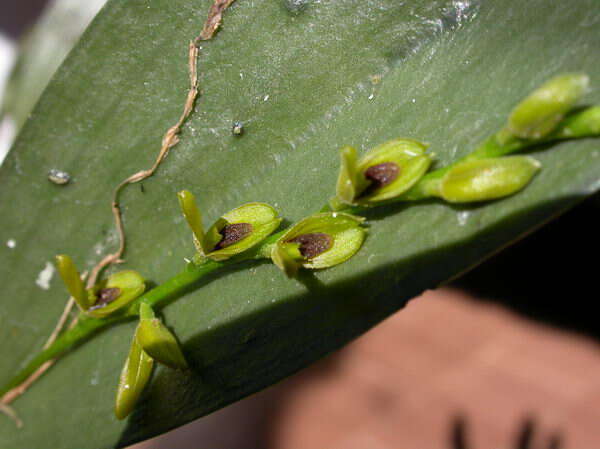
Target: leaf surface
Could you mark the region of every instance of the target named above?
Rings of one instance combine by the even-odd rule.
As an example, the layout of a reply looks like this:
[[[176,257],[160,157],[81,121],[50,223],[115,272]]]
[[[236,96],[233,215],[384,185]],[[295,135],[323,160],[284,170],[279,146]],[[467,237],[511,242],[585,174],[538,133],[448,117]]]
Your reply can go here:
[[[158,284],[179,271],[193,251],[192,238],[178,208],[176,192],[185,188],[194,192],[208,223],[244,202],[259,201],[271,204],[290,220],[298,220],[320,208],[335,191],[339,146],[351,145],[363,150],[402,136],[429,142],[439,167],[465,154],[503,125],[513,106],[539,84],[560,72],[581,71],[589,73],[594,89],[586,100],[600,102],[599,15],[595,0],[568,2],[501,0],[491,2],[436,0],[399,2],[395,0],[295,1],[239,0],[226,13],[222,30],[213,41],[202,44],[200,66],[202,95],[176,146],[153,178],[128,188],[121,197],[128,238],[127,265]],[[192,370],[184,373],[158,367],[137,408],[128,421],[118,422],[112,413],[115,390],[135,324],[115,326],[66,356],[14,404],[26,425],[18,431],[8,419],[0,419],[0,448],[107,448],[127,445],[184,424],[284,378],[363,333],[425,289],[437,287],[599,188],[600,152],[598,140],[586,139],[529,152],[544,165],[530,186],[514,197],[477,206],[453,206],[434,201],[378,208],[369,214],[370,234],[358,255],[340,266],[290,281],[273,264],[249,264],[214,276],[163,310],[165,324],[176,332]],[[65,304],[66,293],[55,273],[47,288],[40,274],[56,253],[71,254],[81,270],[88,269],[117,243],[109,207],[113,188],[119,181],[154,162],[163,132],[178,119],[187,90],[187,43],[199,33],[210,3],[205,0],[109,1],[47,88],[0,171],[0,283],[0,383],[6,382],[44,343]],[[68,171],[74,182],[64,187],[50,184],[45,177],[51,167]],[[235,121],[244,122],[244,135],[234,137],[230,129]],[[14,239],[15,249],[4,245]]]

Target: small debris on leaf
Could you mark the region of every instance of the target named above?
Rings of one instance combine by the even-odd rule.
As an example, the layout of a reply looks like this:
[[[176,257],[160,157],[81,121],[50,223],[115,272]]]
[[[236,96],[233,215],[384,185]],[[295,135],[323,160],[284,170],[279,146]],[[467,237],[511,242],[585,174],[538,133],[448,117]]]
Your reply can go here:
[[[232,134],[235,136],[241,136],[244,132],[244,126],[242,122],[237,121],[233,123],[232,130]]]
[[[48,180],[53,183],[57,185],[65,185],[69,183],[71,179],[70,175],[66,172],[61,170],[55,169],[51,169],[48,173]]]

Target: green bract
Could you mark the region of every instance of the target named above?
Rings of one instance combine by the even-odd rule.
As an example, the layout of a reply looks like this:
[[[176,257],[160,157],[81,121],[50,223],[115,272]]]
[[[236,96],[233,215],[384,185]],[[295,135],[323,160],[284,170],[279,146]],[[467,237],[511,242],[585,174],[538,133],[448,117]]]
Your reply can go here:
[[[105,280],[99,283],[95,288],[88,291],[88,294],[93,298],[97,298],[94,303],[86,312],[88,315],[99,318],[107,316],[118,310],[122,309],[133,301],[143,293],[145,289],[145,285],[144,280],[138,272],[131,270],[124,270],[111,275]],[[107,302],[103,301],[103,292],[110,294],[114,292],[115,294],[108,298]]]
[[[364,218],[344,213],[328,212],[313,215],[302,220],[289,229],[273,246],[271,250],[271,257],[274,263],[289,276],[294,276],[301,266],[310,269],[318,269],[330,267],[341,263],[349,259],[360,249],[365,237],[365,229],[360,226]]]
[[[344,204],[370,206],[397,197],[409,189],[425,174],[431,163],[431,157],[425,153],[427,146],[420,142],[408,139],[396,139],[375,147],[358,161],[356,148],[347,146],[340,149],[341,165],[336,188],[336,198],[332,203],[340,202]]]
[[[179,345],[176,339],[173,335],[155,315],[151,307],[145,303],[140,303],[140,322],[137,328],[136,333],[137,342],[147,354],[157,361],[173,368],[186,368],[187,364]]]
[[[138,343],[135,335],[131,344],[130,351],[120,376],[115,403],[115,414],[118,419],[124,419],[131,413],[151,375],[153,364],[153,360],[141,347]]]
[[[546,82],[532,93],[514,108],[508,120],[507,131],[517,137],[529,139],[538,139],[547,135],[556,127],[566,114],[579,100],[585,92],[589,83],[589,78],[586,74],[573,73],[558,76]]]
[[[453,203],[484,201],[505,197],[518,191],[527,185],[542,165],[536,160],[526,156],[514,156],[510,157],[493,158],[468,161],[456,164],[444,175],[433,194]]]
[[[223,261],[243,252],[255,246],[271,234],[280,225],[281,221],[276,210],[268,204],[256,202],[243,205],[225,214],[210,227],[205,233],[203,229],[201,216],[193,195],[188,191],[180,191],[178,195],[182,211],[194,235],[194,241],[199,252],[204,256],[216,261]]]

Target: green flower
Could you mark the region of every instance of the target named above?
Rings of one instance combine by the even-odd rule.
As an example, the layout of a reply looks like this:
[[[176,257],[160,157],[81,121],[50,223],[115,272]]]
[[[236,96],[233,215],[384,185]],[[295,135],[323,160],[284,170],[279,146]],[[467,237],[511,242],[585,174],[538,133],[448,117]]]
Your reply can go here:
[[[271,234],[280,225],[281,221],[276,210],[268,204],[255,202],[243,205],[225,214],[218,220],[204,233],[201,216],[192,193],[185,190],[178,193],[178,197],[183,214],[192,230],[196,247],[202,256],[218,261],[226,260],[255,246]]]
[[[145,289],[145,282],[140,274],[132,270],[125,270],[113,274],[90,289],[86,289],[79,273],[70,257],[66,255],[57,255],[56,264],[62,279],[81,311],[92,317],[102,318],[122,309],[141,295]]]
[[[531,157],[521,156],[513,156],[511,157],[493,158],[467,161],[454,165],[443,177],[431,193],[453,203],[472,202],[496,199],[510,195],[524,188],[541,167],[540,163]]]
[[[589,78],[586,74],[572,73],[555,77],[542,85],[515,107],[509,118],[506,130],[511,135],[527,139],[539,139],[552,132],[563,119],[565,115],[580,99],[587,90],[589,82]]]
[[[289,229],[273,246],[271,250],[271,257],[274,263],[290,277],[294,276],[300,267],[311,269],[320,269],[330,267],[341,263],[349,259],[360,249],[366,234],[365,229],[360,226],[364,218],[344,213],[328,212],[313,215],[302,220]]]
[[[107,316],[123,308],[128,305],[142,294],[145,289],[145,284],[143,279],[136,271],[130,270],[124,270],[111,275],[88,293],[94,298],[97,298],[94,303],[87,311],[88,315],[100,318]]]
[[[405,139],[396,139],[378,146],[371,150],[359,160],[357,156],[357,150],[352,147],[347,146],[340,149],[341,165],[336,190],[336,197],[332,202],[333,206],[337,203],[353,205],[371,206],[381,202],[390,200],[399,196],[410,188],[425,174],[431,163],[431,157],[425,153],[427,146],[417,141]]]

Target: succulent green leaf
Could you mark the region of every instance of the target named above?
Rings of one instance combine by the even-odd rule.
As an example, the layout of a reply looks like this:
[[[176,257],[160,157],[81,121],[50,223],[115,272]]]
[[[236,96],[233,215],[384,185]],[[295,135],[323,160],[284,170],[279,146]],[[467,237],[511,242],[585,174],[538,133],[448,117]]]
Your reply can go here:
[[[106,280],[101,282],[98,286],[93,289],[91,297],[97,296],[99,292],[105,289],[118,289],[118,295],[116,299],[104,305],[95,306],[91,306],[86,313],[91,316],[98,318],[106,317],[115,312],[124,308],[141,295],[145,289],[145,283],[143,278],[138,272],[131,270],[124,270],[110,275]]]
[[[57,255],[55,259],[58,271],[71,296],[73,297],[79,308],[83,311],[87,310],[93,303],[89,299],[79,272],[77,270],[71,258],[67,255]]]
[[[531,139],[539,139],[551,133],[569,110],[573,108],[587,90],[589,83],[589,78],[586,74],[572,73],[555,77],[542,85],[515,107],[508,120],[508,131],[517,137]]]
[[[445,174],[440,183],[438,195],[447,201],[455,203],[485,201],[504,197],[519,191],[527,185],[540,168],[541,164],[533,158],[525,156],[514,156],[510,157],[494,158],[467,161],[456,165]]]
[[[153,359],[140,347],[135,336],[132,340],[130,350],[120,376],[118,385],[114,411],[117,419],[121,420],[126,418],[133,410],[149,379],[152,372]]]
[[[151,357],[158,362],[173,368],[183,369],[187,367],[186,361],[179,344],[174,336],[159,319],[155,317],[151,307],[143,302],[140,306],[140,321],[137,328],[136,333],[137,342],[143,350]]]
[[[361,247],[367,231],[360,225],[364,222],[364,218],[345,213],[335,212],[326,212],[310,216],[302,220],[289,229],[276,243],[275,257],[274,262],[287,273],[294,272],[288,268],[291,260],[297,261],[302,259],[301,266],[311,269],[318,269],[331,267],[344,262],[353,256]],[[292,241],[303,235],[314,235],[317,234],[326,234],[331,240],[330,247],[314,257],[307,257],[299,258],[298,244]]]
[[[243,253],[264,240],[279,227],[281,220],[278,216],[278,212],[270,205],[263,203],[254,202],[243,205],[225,214],[214,224],[207,231],[203,246],[211,250],[205,255],[209,258],[216,261],[226,260],[234,256]],[[221,233],[227,225],[246,224],[250,225],[248,234],[244,235],[240,240],[221,249],[215,249],[215,246],[222,240],[223,236]]]

